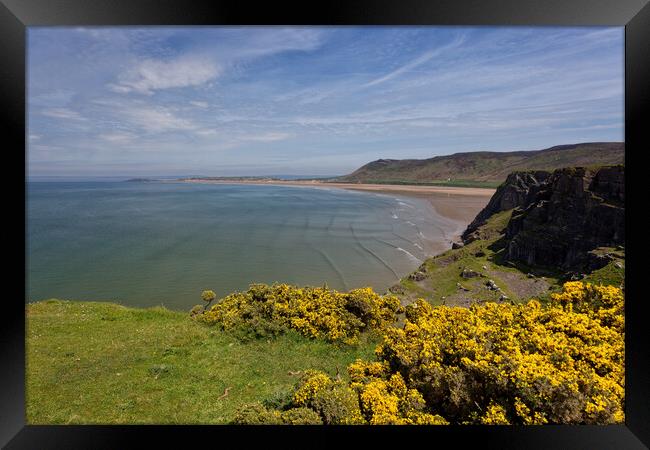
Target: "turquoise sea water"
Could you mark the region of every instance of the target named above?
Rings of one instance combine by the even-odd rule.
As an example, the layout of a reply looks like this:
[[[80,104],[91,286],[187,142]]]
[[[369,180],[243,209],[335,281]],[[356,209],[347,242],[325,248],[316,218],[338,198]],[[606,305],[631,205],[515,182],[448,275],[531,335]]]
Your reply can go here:
[[[439,216],[424,200],[331,188],[278,186],[166,183],[89,182],[29,182],[27,208],[27,301],[50,298],[115,301],[132,306],[164,305],[173,309],[186,310],[199,303],[201,290],[212,289],[220,296],[246,288],[252,282],[283,282],[304,285],[328,285],[341,291],[368,285],[382,293],[401,277],[417,268],[424,258],[446,246],[463,225]]]

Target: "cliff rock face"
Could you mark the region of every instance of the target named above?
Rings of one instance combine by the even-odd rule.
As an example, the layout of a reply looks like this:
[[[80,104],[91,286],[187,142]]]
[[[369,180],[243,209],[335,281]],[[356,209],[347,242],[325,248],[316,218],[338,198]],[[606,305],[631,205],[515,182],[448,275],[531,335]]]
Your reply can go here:
[[[624,166],[606,166],[594,169],[580,167],[559,169],[552,172],[541,171],[513,172],[497,190],[488,204],[467,228],[462,237],[465,244],[481,238],[479,227],[495,213],[512,209],[512,215],[505,231],[506,249],[505,260],[518,261],[531,265],[556,267],[566,270],[593,270],[606,264],[608,259],[594,249],[601,247],[614,247],[625,243],[625,197]]]
[[[537,193],[542,187],[545,181],[550,177],[551,173],[546,171],[529,171],[527,172],[514,172],[508,175],[506,181],[499,186],[487,205],[476,217],[464,232],[462,238],[465,243],[471,242],[479,237],[476,232],[478,228],[486,222],[493,214],[529,204]]]
[[[530,265],[555,266],[564,269],[595,269],[594,265],[600,265],[589,252],[598,247],[612,247],[625,244],[624,220],[625,216],[624,166],[614,166],[590,170],[583,168],[570,168],[556,170],[542,183],[529,191],[529,196],[525,201],[516,206],[506,229],[507,251],[506,259],[513,261],[520,261]]]

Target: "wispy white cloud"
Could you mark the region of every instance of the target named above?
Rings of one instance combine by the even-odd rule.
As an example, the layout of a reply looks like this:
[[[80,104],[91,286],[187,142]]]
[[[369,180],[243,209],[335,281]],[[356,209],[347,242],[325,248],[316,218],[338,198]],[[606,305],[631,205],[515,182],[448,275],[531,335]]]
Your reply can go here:
[[[290,133],[278,132],[270,132],[256,135],[249,135],[244,137],[243,140],[253,141],[260,142],[270,142],[286,140],[292,136]]]
[[[132,141],[136,137],[133,133],[117,132],[113,132],[111,133],[103,133],[98,135],[99,138],[109,142],[116,143],[122,143]]]
[[[236,29],[223,29],[223,34],[226,38],[230,37],[239,45],[228,44],[230,39],[224,39],[225,44],[217,45],[212,48],[197,47],[194,53],[181,54],[174,57],[148,58],[137,60],[128,68],[120,74],[115,82],[108,83],[107,87],[114,92],[123,94],[133,92],[149,95],[158,90],[208,85],[222,75],[225,69],[235,67],[239,62],[290,51],[309,51],[318,48],[322,42],[322,31],[305,28],[261,28],[255,33],[246,34]],[[95,33],[94,30],[81,29],[95,38],[108,37],[104,32]]]
[[[150,94],[154,91],[163,89],[199,86],[216,78],[221,70],[217,63],[209,58],[200,56],[178,58],[173,60],[166,60],[146,59],[120,76],[119,82],[109,84],[109,88],[116,92],[121,93],[135,92],[143,94]]]
[[[217,130],[209,128],[204,128],[206,129],[199,129],[195,130],[195,133],[200,136],[204,136],[207,137],[211,136],[215,136],[218,134]]]
[[[209,107],[209,103],[205,101],[190,101],[190,104],[196,107],[205,109]]]
[[[465,38],[461,35],[450,43],[432,50],[430,50],[424,53],[417,58],[395,70],[383,76],[370,81],[362,85],[364,87],[374,86],[390,80],[402,74],[418,67],[434,58],[439,56],[455,48],[457,48],[464,42]]]
[[[317,49],[322,45],[325,34],[324,30],[310,27],[300,27],[296,28],[280,27],[264,27],[256,30],[256,32],[246,33],[246,36],[238,35],[241,30],[233,29],[229,30],[237,37],[241,44],[236,48],[236,52],[227,52],[228,57],[234,59],[239,59],[272,55],[289,51],[311,51]]]
[[[77,112],[71,109],[65,108],[51,108],[42,110],[41,114],[45,116],[60,119],[86,120],[88,118],[83,117]]]
[[[133,124],[146,131],[153,132],[184,131],[197,129],[197,125],[190,120],[177,116],[169,109],[161,107],[137,106],[128,108],[123,111],[130,124]]]

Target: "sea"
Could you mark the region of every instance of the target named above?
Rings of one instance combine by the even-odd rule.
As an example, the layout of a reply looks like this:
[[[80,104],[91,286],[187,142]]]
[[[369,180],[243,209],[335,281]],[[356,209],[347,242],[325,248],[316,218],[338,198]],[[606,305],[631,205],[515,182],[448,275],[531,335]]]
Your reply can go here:
[[[246,290],[251,283],[282,283],[317,286],[346,290],[368,286],[381,293],[418,267],[425,258],[446,248],[464,225],[441,216],[423,199],[326,187],[237,184],[205,184],[181,182],[67,181],[28,181],[27,186],[26,211],[26,302],[53,298],[90,301],[110,301],[130,306],[147,307],[161,305],[174,310],[187,310],[200,302],[202,290],[213,289],[220,298],[232,292]]]

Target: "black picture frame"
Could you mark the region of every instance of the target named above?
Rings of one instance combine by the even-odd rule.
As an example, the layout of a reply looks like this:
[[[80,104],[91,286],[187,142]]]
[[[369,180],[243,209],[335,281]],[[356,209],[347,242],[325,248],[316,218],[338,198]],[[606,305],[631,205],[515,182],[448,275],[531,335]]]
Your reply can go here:
[[[282,9],[276,2],[252,3],[219,0],[183,2],[178,0],[0,0],[0,113],[3,125],[4,159],[11,156],[2,176],[6,191],[16,201],[6,210],[3,222],[11,228],[3,234],[3,242],[13,244],[12,251],[4,257],[5,263],[13,272],[6,278],[12,287],[4,296],[0,344],[1,353],[0,442],[7,449],[30,448],[122,448],[144,437],[147,447],[200,445],[197,440],[205,437],[211,445],[225,445],[226,433],[240,441],[238,447],[246,446],[247,441],[260,437],[289,447],[300,445],[329,446],[334,439],[373,438],[385,444],[442,445],[446,441],[457,447],[472,443],[483,448],[576,448],[603,449],[646,448],[650,445],[650,369],[643,306],[648,300],[642,292],[642,246],[627,245],[626,280],[626,425],[598,426],[496,426],[311,428],[305,427],[150,426],[33,426],[25,424],[25,310],[18,298],[25,295],[25,284],[18,281],[25,276],[25,243],[18,237],[25,236],[25,185],[21,179],[25,174],[25,112],[26,26],[178,25],[247,25],[268,24],[291,25],[492,25],[625,26],[625,123],[627,211],[626,224],[627,240],[641,244],[643,220],[632,220],[634,214],[642,215],[643,175],[643,152],[649,150],[648,139],[650,131],[643,120],[650,106],[650,7],[647,0],[362,0],[342,2],[305,2]]]

